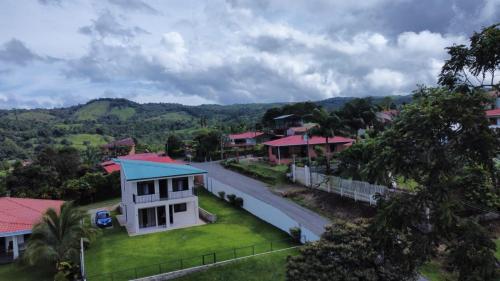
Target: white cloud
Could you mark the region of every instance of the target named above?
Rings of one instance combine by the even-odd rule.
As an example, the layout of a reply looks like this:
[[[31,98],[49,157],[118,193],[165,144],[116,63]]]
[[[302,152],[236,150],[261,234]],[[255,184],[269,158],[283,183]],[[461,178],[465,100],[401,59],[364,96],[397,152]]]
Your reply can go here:
[[[389,69],[382,69],[376,68],[366,75],[365,78],[373,88],[385,88],[391,90],[397,90],[405,85],[407,80],[403,74],[397,71]]]
[[[322,0],[298,1],[218,0],[203,2],[193,0],[165,2],[152,0],[102,1],[95,0],[81,1],[61,1],[59,5],[41,5],[27,1],[7,1],[0,11],[0,45],[15,39],[19,46],[26,46],[25,53],[48,59],[19,60],[17,64],[3,66],[0,73],[1,106],[60,106],[108,95],[127,97],[139,102],[166,101],[192,104],[209,102],[228,103],[316,100],[336,96],[358,96],[409,93],[419,84],[434,85],[442,64],[446,56],[445,47],[466,42],[471,30],[476,30],[498,17],[498,0],[482,0],[478,5],[470,5],[460,0],[452,0],[450,5],[431,1],[383,0],[361,1]],[[49,61],[52,57],[59,58],[56,63]]]

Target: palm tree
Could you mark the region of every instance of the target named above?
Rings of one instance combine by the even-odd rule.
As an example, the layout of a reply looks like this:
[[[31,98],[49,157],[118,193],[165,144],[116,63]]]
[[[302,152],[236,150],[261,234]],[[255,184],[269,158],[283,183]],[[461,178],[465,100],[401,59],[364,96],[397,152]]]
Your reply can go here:
[[[326,144],[327,150],[325,150],[326,162],[326,174],[330,174],[330,153],[327,152],[329,145],[329,139],[335,137],[335,131],[339,130],[342,126],[342,120],[333,112],[329,113],[322,108],[316,108],[312,114],[312,118],[319,126],[312,129],[310,134],[324,137],[326,140]]]
[[[86,242],[95,235],[96,229],[92,228],[88,225],[83,223],[84,218],[87,216],[85,212],[79,209],[70,202],[66,202],[61,207],[60,212],[51,208],[46,211],[40,222],[33,227],[32,234],[28,242],[26,250],[23,257],[30,265],[41,264],[48,264],[53,265],[55,270],[59,269],[62,262],[69,262],[78,263],[80,243],[82,237]]]

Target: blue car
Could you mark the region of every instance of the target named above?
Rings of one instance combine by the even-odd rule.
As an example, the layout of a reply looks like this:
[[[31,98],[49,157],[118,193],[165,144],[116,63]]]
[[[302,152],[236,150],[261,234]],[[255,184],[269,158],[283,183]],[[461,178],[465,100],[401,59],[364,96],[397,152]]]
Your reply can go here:
[[[96,212],[95,219],[96,226],[103,228],[106,227],[111,227],[112,225],[112,218],[109,211],[105,210],[101,210]]]

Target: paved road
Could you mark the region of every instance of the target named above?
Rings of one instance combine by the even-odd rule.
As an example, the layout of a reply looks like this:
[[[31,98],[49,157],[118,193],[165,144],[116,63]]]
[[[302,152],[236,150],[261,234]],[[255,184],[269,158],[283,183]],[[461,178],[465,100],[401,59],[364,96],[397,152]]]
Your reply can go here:
[[[192,163],[193,166],[207,171],[209,176],[223,183],[231,186],[237,189],[276,207],[300,223],[319,236],[323,233],[325,224],[326,225],[330,222],[325,218],[316,213],[309,210],[293,202],[271,192],[269,190],[265,183],[259,181],[224,168],[217,162],[205,162],[203,163]],[[422,276],[419,276],[418,281],[429,281]]]
[[[208,176],[216,180],[233,187],[273,206],[279,209],[314,233],[319,236],[323,233],[325,225],[326,225],[330,222],[325,218],[316,213],[309,210],[293,202],[275,194],[270,191],[269,190],[265,183],[226,169],[216,162],[206,162],[202,163],[192,163],[192,166],[208,171]]]

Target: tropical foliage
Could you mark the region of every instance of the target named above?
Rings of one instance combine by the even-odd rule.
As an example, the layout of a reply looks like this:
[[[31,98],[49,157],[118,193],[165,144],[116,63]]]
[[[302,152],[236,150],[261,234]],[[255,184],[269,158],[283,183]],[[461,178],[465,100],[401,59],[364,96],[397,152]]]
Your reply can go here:
[[[52,267],[54,271],[66,270],[65,262],[74,266],[79,264],[80,239],[84,239],[87,243],[96,234],[96,230],[83,223],[86,213],[78,209],[70,202],[66,202],[61,207],[60,211],[52,209],[48,209],[44,215],[40,223],[35,225],[23,256],[24,260],[31,265],[46,266]]]

